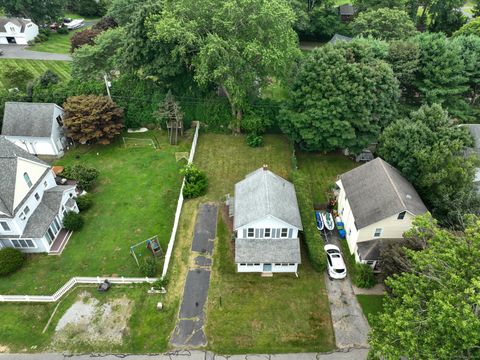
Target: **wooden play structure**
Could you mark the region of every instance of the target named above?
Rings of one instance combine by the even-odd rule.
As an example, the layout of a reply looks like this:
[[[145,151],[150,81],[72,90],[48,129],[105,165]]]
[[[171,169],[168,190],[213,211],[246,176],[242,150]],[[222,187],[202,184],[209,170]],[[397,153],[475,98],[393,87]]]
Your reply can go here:
[[[183,136],[183,112],[182,112],[179,104],[175,100],[171,92],[169,91],[166,96],[164,100],[161,104],[159,110],[159,114],[161,119],[165,119],[166,123],[166,127],[168,132],[169,143],[172,145],[178,145],[178,135]]]

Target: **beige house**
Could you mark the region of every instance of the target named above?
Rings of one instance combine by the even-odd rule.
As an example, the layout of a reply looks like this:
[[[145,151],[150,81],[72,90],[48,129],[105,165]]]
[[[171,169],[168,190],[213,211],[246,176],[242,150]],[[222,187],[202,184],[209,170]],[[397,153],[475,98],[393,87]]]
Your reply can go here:
[[[375,268],[380,260],[380,245],[386,241],[394,241],[403,238],[403,234],[412,227],[413,217],[426,213],[427,209],[420,197],[410,182],[404,178],[399,171],[380,158],[376,159],[341,175],[337,183],[338,189],[337,193],[338,209],[339,214],[345,226],[346,236],[350,252],[355,255],[356,261],[368,264]]]

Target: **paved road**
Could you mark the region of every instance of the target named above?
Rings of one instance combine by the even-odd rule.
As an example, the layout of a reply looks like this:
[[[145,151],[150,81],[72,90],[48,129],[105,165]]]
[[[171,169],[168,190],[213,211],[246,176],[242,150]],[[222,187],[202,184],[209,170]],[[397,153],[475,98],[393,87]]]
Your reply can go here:
[[[44,52],[32,51],[26,50],[27,45],[0,45],[0,48],[3,52],[3,56],[0,56],[0,59],[4,58],[7,59],[18,59],[41,60],[56,60],[71,61],[71,56],[67,54],[57,54]]]
[[[197,217],[192,244],[192,252],[198,255],[195,259],[195,263],[194,268],[189,270],[185,283],[182,303],[180,309],[177,324],[170,339],[170,344],[176,348],[195,348],[207,345],[207,339],[204,330],[204,324],[205,318],[204,309],[206,304],[210,282],[211,267],[212,261],[211,256],[213,252],[214,240],[216,236],[217,210],[216,205],[208,204],[202,204]]]
[[[112,355],[92,354],[75,356],[53,353],[49,354],[45,353],[39,354],[0,354],[0,360],[87,360],[91,359],[108,360],[118,360],[119,358],[130,360],[268,360],[359,360],[363,360],[367,359],[368,351],[364,349],[354,349],[348,352],[314,353],[280,354],[272,355],[267,354],[253,355],[246,355],[224,356],[202,351],[181,351],[162,354],[136,355],[123,355],[125,354]]]
[[[352,284],[349,276],[342,280],[330,280],[325,273],[325,279],[335,336],[336,344],[337,348],[341,349],[360,348],[368,348],[368,335],[370,328],[359,303],[353,290]],[[340,247],[339,240],[335,235],[328,237],[329,242]]]

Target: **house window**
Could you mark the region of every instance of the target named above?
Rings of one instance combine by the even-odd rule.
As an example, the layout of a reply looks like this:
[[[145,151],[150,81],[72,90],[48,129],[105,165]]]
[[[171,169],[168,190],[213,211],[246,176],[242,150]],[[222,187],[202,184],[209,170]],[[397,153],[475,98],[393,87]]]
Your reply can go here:
[[[382,228],[376,228],[374,233],[374,237],[380,237],[382,233],[383,228],[382,230]]]
[[[271,229],[269,228],[265,228],[264,237],[266,238],[270,238],[271,236]]]
[[[34,196],[37,201],[41,200],[40,199],[40,197],[38,193],[34,193],[36,194]]]
[[[406,212],[407,211],[402,211],[404,212],[399,213],[397,219],[399,220],[403,220],[405,218]]]
[[[283,238],[287,237],[288,233],[288,229],[286,228],[282,228],[281,231],[281,237]]]
[[[260,266],[260,263],[254,263],[254,266]]]
[[[28,215],[28,214],[30,211],[29,207],[27,206],[25,206],[24,211],[23,210],[24,215]]]
[[[246,263],[240,263],[240,266],[246,266]]]
[[[33,241],[31,240],[25,240],[19,239],[21,240],[11,240],[12,245],[16,248],[34,248],[36,247]]]
[[[61,116],[60,115],[56,117],[56,120],[59,126],[63,126],[63,121]]]
[[[28,174],[25,172],[23,175],[24,179],[30,189],[32,187],[32,183]]]
[[[3,230],[6,231],[11,231],[11,230],[7,222],[2,222],[4,221],[0,222],[0,224]]]
[[[350,236],[352,231],[353,230],[349,229],[348,234]]]
[[[47,181],[44,181],[43,184],[46,189],[47,186]]]
[[[252,238],[254,237],[254,229],[252,228],[248,228],[247,233],[247,237]]]

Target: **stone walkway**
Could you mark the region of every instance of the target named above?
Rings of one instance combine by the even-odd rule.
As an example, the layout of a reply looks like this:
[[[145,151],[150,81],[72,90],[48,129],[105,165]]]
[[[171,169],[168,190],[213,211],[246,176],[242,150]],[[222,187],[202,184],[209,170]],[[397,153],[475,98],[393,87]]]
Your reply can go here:
[[[177,324],[170,339],[170,344],[176,348],[193,348],[207,345],[207,340],[204,331],[204,325],[205,317],[204,310],[207,300],[210,278],[212,261],[211,257],[213,252],[214,244],[214,240],[216,236],[217,210],[216,205],[208,204],[202,204],[197,217],[192,244],[192,253],[197,254],[194,260],[194,268],[190,269],[186,279],[181,307],[179,313]]]
[[[0,45],[0,50],[2,50],[3,54],[0,59],[16,59],[39,60],[52,60],[71,61],[72,59],[70,55],[66,54],[59,54],[43,52],[26,50],[27,45]]]

